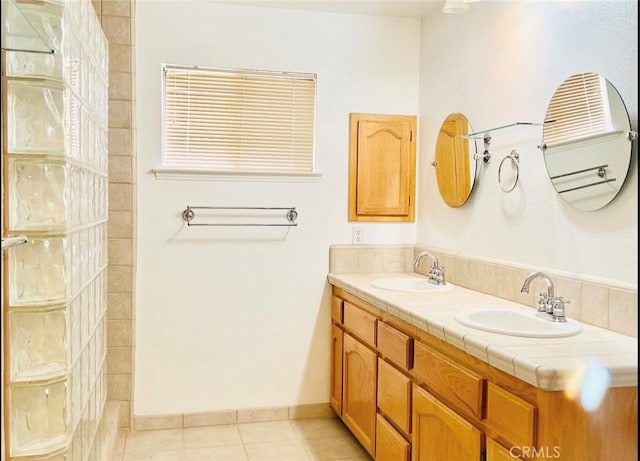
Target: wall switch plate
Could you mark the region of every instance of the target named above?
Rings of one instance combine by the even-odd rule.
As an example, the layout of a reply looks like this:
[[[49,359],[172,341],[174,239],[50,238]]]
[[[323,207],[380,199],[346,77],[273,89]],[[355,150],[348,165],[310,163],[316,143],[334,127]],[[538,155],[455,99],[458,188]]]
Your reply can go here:
[[[352,232],[352,244],[359,244],[363,242],[363,229],[360,227],[353,227]]]

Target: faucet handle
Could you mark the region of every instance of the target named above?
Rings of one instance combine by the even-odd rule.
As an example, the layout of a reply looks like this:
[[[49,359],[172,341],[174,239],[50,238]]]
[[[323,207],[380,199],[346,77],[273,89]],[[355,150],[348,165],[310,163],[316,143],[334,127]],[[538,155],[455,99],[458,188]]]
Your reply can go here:
[[[544,292],[540,292],[538,295],[537,308],[538,312],[547,312],[549,303],[549,298],[548,293]]]
[[[558,322],[566,322],[565,309],[565,304],[569,303],[571,302],[561,297],[556,297],[552,302],[552,311],[553,321]]]

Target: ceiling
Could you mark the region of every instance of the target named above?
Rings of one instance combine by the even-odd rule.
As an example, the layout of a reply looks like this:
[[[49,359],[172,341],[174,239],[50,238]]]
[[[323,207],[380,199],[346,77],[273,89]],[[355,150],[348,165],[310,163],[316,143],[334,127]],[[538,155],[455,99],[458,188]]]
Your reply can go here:
[[[354,0],[350,1],[336,0],[327,0],[321,1],[311,0],[211,0],[220,3],[276,8],[307,10],[326,12],[383,16],[408,17],[419,18],[440,10],[444,0],[417,0],[413,1],[397,0]]]

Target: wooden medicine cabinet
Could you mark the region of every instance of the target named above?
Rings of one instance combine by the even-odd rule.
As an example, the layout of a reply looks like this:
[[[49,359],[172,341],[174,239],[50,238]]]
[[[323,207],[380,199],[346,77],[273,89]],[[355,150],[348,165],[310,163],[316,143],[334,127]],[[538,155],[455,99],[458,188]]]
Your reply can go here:
[[[415,221],[415,174],[416,152],[416,116],[408,115],[395,115],[350,113],[349,166],[349,221],[410,222]]]

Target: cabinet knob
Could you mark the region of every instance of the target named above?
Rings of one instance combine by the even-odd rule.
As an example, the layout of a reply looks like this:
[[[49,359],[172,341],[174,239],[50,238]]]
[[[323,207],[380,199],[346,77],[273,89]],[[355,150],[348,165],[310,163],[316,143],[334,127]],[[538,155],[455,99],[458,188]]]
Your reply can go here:
[[[433,167],[437,167],[437,161],[434,160],[431,164]]]

